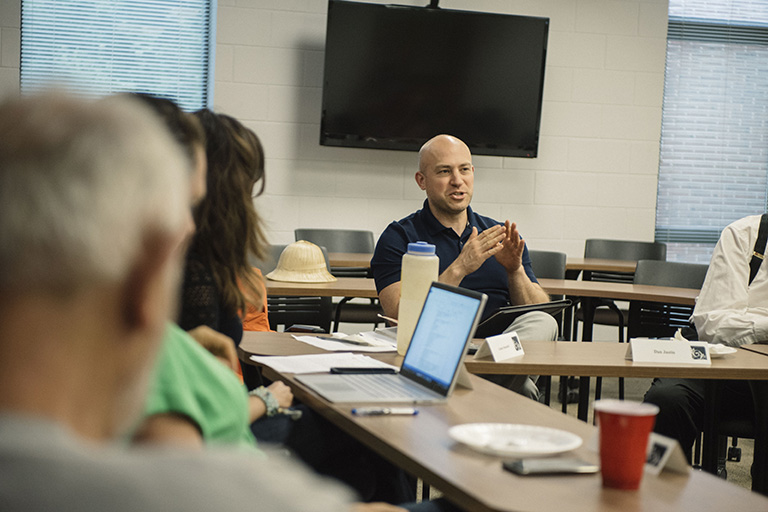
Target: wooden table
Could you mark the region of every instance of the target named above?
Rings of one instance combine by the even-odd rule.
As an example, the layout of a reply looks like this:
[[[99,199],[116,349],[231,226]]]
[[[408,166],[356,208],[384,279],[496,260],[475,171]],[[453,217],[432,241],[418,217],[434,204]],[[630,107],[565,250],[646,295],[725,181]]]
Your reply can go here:
[[[622,300],[637,300],[672,303],[692,306],[699,291],[685,288],[664,287],[651,285],[637,285],[626,283],[615,283],[558,279],[538,279],[541,285],[550,295],[565,295],[581,297],[595,297]],[[348,296],[368,298],[377,297],[374,279],[364,278],[338,278],[337,281],[326,283],[295,283],[275,281],[265,278],[268,294],[290,296]]]
[[[473,373],[548,375],[570,375],[583,377],[598,376],[603,377],[674,378],[704,379],[706,383],[705,397],[706,409],[704,416],[704,448],[701,468],[711,473],[717,472],[717,413],[713,398],[719,381],[730,379],[756,381],[768,381],[768,361],[765,357],[766,351],[751,350],[746,346],[739,349],[735,354],[713,359],[711,366],[698,365],[637,363],[625,359],[626,345],[607,342],[542,342],[526,341],[524,345],[525,355],[512,360],[497,362],[487,359],[468,358],[465,364],[468,370]],[[586,422],[588,415],[589,388],[580,387],[578,418]],[[754,474],[759,489],[765,482],[760,473]]]
[[[328,255],[329,263],[330,267],[370,268],[370,261],[373,255],[369,253],[349,253],[329,252]]]
[[[740,348],[760,354],[764,355],[768,355],[768,345],[764,344],[750,344],[746,345],[742,345]]]
[[[378,296],[376,289],[374,280],[366,278],[339,278],[335,281],[326,283],[302,283],[284,282],[267,279],[264,280],[267,288],[267,294],[275,296],[305,296],[377,298]]]
[[[700,290],[686,288],[666,287],[651,285],[637,285],[629,283],[619,283],[592,281],[582,281],[566,279],[547,279],[543,278],[538,280],[541,286],[551,295],[563,295],[579,297],[600,298],[623,300],[636,300],[652,302],[659,302],[686,305],[694,305]]]
[[[613,272],[634,273],[636,266],[636,261],[595,258],[568,257],[566,263],[566,271],[596,271]],[[373,255],[370,253],[350,253],[328,252],[329,264],[332,267],[356,267],[365,268],[370,267],[370,261]]]
[[[600,475],[521,477],[502,470],[500,457],[481,454],[455,442],[447,434],[451,426],[469,422],[499,422],[548,426],[572,432],[587,442],[595,435],[594,427],[472,375],[473,390],[458,388],[446,404],[420,406],[418,416],[357,417],[350,414],[351,404],[332,404],[294,380],[291,374],[281,375],[264,366],[266,376],[285,380],[292,387],[297,398],[390,461],[442,491],[447,498],[459,506],[472,511],[537,511],[566,510],[570,512],[615,511],[659,512],[689,510],[727,510],[738,504],[739,511],[768,511],[768,499],[703,472],[682,475],[665,472],[659,477],[645,476],[639,492],[602,489]],[[323,351],[297,341],[282,333],[245,333],[239,354],[244,358],[248,353],[310,353]],[[590,461],[597,461],[597,455],[582,445],[574,453]],[[377,358],[393,361],[400,360],[393,354],[376,354]]]
[[[608,342],[574,342],[524,341],[524,356],[495,363],[490,357],[481,358],[466,356],[465,364],[468,371],[475,374],[501,374],[562,375],[642,378],[665,377],[672,378],[768,380],[768,363],[763,354],[741,348],[734,354],[712,360],[712,365],[638,363],[625,359],[627,345]],[[245,331],[239,349],[240,358],[247,362],[249,355],[291,355],[328,353],[324,350],[298,341],[289,333]],[[399,365],[403,358],[394,352],[366,354],[391,364]]]
[[[762,355],[746,350],[739,349],[736,353],[722,358],[712,359],[712,365],[638,363],[624,359],[628,345],[609,342],[567,342],[525,341],[523,346],[525,354],[520,357],[496,363],[489,358],[478,359],[473,356],[468,357],[465,364],[470,373],[498,374],[561,375],[642,378],[664,377],[669,378],[768,380],[768,363]]]
[[[568,257],[566,261],[566,272],[577,271],[577,272],[586,271],[593,271],[631,273],[635,272],[637,261],[633,261],[597,258],[584,258]]]

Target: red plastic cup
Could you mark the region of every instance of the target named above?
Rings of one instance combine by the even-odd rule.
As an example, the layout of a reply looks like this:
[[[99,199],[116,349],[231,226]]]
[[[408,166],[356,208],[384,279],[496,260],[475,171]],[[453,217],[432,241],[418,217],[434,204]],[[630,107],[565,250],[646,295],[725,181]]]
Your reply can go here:
[[[598,422],[600,438],[600,456],[603,487],[630,490],[638,489],[642,479],[649,435],[653,428],[659,408],[652,404],[630,401],[609,399],[596,401],[594,407]]]

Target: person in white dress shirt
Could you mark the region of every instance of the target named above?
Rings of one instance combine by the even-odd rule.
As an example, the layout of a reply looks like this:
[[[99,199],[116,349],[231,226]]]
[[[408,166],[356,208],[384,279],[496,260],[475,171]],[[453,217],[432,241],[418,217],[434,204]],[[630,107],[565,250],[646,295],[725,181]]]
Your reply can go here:
[[[759,214],[737,220],[724,229],[714,250],[706,276],[692,316],[700,340],[732,346],[768,342],[768,265],[763,263],[750,283],[750,263],[752,259],[761,219]],[[656,404],[660,409],[654,431],[678,440],[686,454],[690,456],[692,447],[702,428],[705,408],[704,397],[705,384],[703,380],[656,378],[645,395],[644,401]],[[750,388],[746,381],[727,381],[721,383],[723,395],[721,417],[748,417],[755,409]]]

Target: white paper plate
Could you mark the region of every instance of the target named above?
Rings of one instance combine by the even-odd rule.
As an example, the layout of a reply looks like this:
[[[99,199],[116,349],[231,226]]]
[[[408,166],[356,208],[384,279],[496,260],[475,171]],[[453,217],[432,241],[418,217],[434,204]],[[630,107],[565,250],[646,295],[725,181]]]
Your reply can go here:
[[[582,443],[582,439],[578,436],[569,432],[551,428],[539,426],[501,423],[471,423],[451,427],[448,432],[451,438],[484,453],[512,457],[524,457],[549,455],[565,452],[579,447]]]
[[[736,353],[737,349],[734,347],[727,346],[720,344],[711,344],[710,342],[709,346],[710,354],[711,358],[721,358],[726,355]]]

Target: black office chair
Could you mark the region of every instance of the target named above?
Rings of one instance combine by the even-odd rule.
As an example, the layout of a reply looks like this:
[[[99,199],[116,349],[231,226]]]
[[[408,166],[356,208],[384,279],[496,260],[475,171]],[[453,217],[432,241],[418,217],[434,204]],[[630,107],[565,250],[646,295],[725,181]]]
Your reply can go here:
[[[294,230],[296,240],[305,240],[326,248],[328,252],[353,253],[373,254],[375,246],[373,233],[367,230],[298,228]],[[373,324],[375,328],[384,321],[376,315],[384,313],[377,299],[370,299],[368,303],[350,302],[354,297],[345,297],[333,304],[333,331],[338,330],[340,323],[354,323]],[[330,272],[337,277],[352,277],[371,278],[370,268],[348,267],[330,267]]]
[[[533,271],[537,278],[564,279],[566,272],[566,264],[567,256],[564,252],[536,250],[528,250]],[[543,389],[544,403],[550,405],[551,385],[551,376],[543,376],[538,380],[543,383]],[[561,334],[563,331],[563,314],[561,313],[555,316],[559,326]],[[565,379],[561,377],[560,391],[562,395],[565,384]],[[550,300],[555,300],[562,299],[562,296],[550,296]]]
[[[666,244],[659,242],[650,242],[602,239],[587,239],[585,245],[584,258],[598,258],[630,261],[649,260],[666,260]],[[618,326],[618,342],[624,342],[624,330],[627,323],[628,310],[620,308],[612,299],[584,299],[576,312],[576,318],[583,323],[582,340],[592,340],[592,326],[596,324]],[[606,282],[619,282],[632,283],[634,278],[634,273],[595,271],[584,271],[581,279]],[[602,378],[597,376],[595,399],[600,399]],[[624,381],[619,379],[619,398],[624,399]]]
[[[268,317],[271,329],[278,330],[281,325],[284,331],[309,331],[330,332],[333,308],[330,297],[305,297],[283,296],[267,296],[267,303]],[[269,258],[263,261],[252,261],[253,265],[261,270],[264,276],[275,268],[282,252],[286,245],[271,245]],[[327,264],[328,264],[327,250],[321,246]]]
[[[639,337],[672,337],[677,330],[688,326],[690,317],[693,311],[693,306],[660,303],[656,302],[632,301],[629,307],[627,325],[627,335],[628,339]],[[643,259],[638,261],[633,280],[633,284],[664,286],[683,288],[701,289],[709,265]],[[619,378],[619,395],[623,400],[624,380]]]
[[[629,308],[627,332],[628,338],[643,337],[670,337],[674,335],[677,329],[687,327],[694,306],[677,305],[654,302],[632,301]],[[708,265],[650,260],[639,260],[637,266],[633,280],[633,284],[664,286],[683,288],[700,289],[706,276]]]
[[[566,263],[567,257],[565,253],[556,251],[528,250],[533,270],[535,275],[540,278],[565,279]]]
[[[600,239],[586,239],[584,257],[632,261],[647,260],[666,260],[666,244],[658,242],[646,242]],[[624,332],[628,311],[620,309],[613,300],[605,299],[600,299],[591,303],[588,308],[581,307],[577,312],[577,319],[584,322],[582,339],[591,340],[592,333],[591,324],[613,325],[618,326],[618,342],[624,342]],[[622,282],[629,283],[633,282],[634,273],[595,271],[584,271],[582,279],[587,280],[607,282]]]

